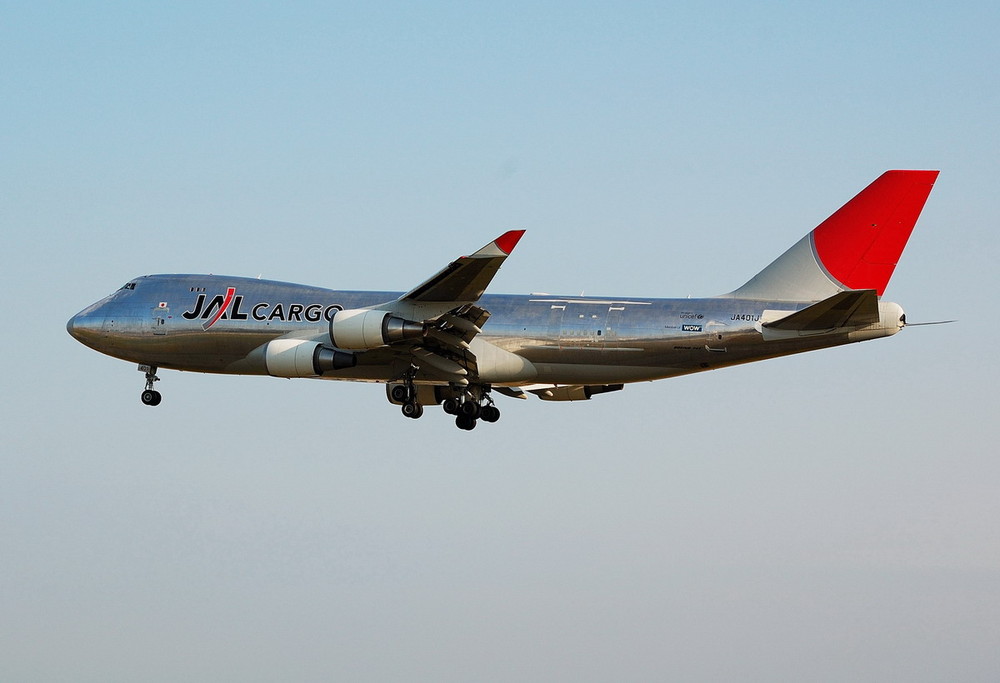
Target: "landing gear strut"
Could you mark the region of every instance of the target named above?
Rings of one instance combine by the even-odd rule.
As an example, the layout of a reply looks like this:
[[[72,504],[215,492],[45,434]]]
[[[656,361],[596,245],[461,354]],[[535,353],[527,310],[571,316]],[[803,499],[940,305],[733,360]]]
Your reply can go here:
[[[161,380],[156,375],[156,366],[139,365],[139,370],[145,372],[146,385],[144,390],[141,394],[141,400],[143,404],[151,406],[156,406],[160,404],[162,398],[161,393],[153,389],[154,382]]]
[[[423,415],[424,409],[422,405],[416,400],[416,390],[413,383],[414,369],[411,367],[410,371],[405,375],[403,384],[393,386],[391,390],[391,398],[401,403],[401,411],[404,416],[413,419],[418,419]]]

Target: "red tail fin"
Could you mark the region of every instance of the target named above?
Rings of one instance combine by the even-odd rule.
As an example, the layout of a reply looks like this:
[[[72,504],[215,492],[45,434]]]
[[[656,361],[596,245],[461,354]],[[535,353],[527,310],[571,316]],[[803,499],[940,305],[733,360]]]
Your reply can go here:
[[[939,172],[935,171],[896,170],[886,172],[812,231],[816,253],[827,272],[843,286],[850,289],[874,289],[881,296],[890,278]]]
[[[883,174],[743,286],[724,296],[779,301],[819,301],[845,290],[875,290],[878,296],[882,295],[939,172],[933,171],[892,170]]]

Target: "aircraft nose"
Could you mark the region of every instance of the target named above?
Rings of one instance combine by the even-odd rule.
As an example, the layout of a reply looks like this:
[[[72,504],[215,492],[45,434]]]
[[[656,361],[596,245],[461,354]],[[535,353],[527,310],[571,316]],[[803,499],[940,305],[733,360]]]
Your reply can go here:
[[[74,316],[67,322],[66,329],[69,334],[82,343],[89,345],[100,335],[103,325],[103,317],[81,313]]]

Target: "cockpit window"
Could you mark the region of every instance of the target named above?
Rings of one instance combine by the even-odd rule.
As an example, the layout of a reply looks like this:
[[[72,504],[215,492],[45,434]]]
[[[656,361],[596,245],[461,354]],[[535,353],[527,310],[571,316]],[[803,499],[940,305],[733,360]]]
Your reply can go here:
[[[135,289],[136,283],[133,281],[127,283],[120,288],[120,290],[133,290]]]

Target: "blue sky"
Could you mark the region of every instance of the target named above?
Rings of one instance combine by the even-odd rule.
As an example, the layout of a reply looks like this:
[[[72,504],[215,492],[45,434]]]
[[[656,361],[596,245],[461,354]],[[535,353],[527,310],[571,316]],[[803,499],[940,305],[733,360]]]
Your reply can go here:
[[[995,680],[1000,673],[1000,562],[995,353],[1000,157],[995,3],[690,4],[686,3],[377,3],[38,3],[0,4],[0,252],[7,324],[0,438],[0,678],[7,680],[830,680]],[[375,386],[163,372],[164,403],[153,411],[137,401],[143,378],[131,365],[95,354],[65,335],[67,318],[137,274],[207,272],[269,277],[337,288],[406,289],[509,228],[528,232],[494,282],[493,291],[665,296],[710,295],[733,290],[889,167],[943,171],[887,292],[914,321],[959,318],[957,325],[909,329],[891,339],[652,384],[570,405],[503,401],[504,420],[466,435],[433,410],[418,422],[403,419]]]

